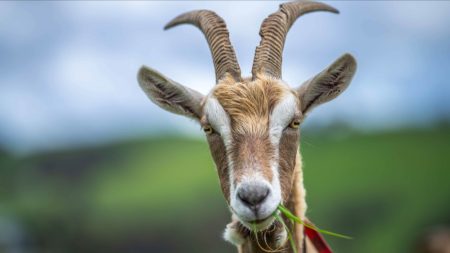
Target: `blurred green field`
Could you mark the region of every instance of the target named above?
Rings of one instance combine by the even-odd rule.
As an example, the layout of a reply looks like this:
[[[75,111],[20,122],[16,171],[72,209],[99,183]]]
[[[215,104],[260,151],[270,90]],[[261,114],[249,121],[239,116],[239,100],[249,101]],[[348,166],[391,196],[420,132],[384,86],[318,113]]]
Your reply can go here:
[[[0,252],[227,252],[235,252],[234,248],[221,240],[221,233],[230,216],[218,183],[218,179],[205,141],[170,137],[159,137],[125,142],[100,147],[57,152],[16,159],[0,151]],[[438,224],[450,225],[450,128],[430,130],[404,130],[395,132],[374,134],[343,133],[336,135],[303,132],[301,143],[309,208],[308,215],[314,222],[323,228],[353,236],[355,240],[345,240],[326,237],[336,252],[414,252],[417,239],[428,227]]]

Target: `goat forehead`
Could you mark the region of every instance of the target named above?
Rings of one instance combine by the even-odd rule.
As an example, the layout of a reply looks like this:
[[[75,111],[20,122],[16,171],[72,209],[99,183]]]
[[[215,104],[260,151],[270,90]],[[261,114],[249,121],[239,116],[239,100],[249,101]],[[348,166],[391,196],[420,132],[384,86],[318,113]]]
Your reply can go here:
[[[212,93],[229,116],[231,121],[231,127],[234,132],[247,133],[266,133],[268,129],[269,125],[270,116],[274,109],[286,96],[290,96],[293,91],[281,81],[268,78],[264,78],[253,81],[248,80],[241,83],[235,83],[231,84],[227,82],[219,83],[215,88]]]

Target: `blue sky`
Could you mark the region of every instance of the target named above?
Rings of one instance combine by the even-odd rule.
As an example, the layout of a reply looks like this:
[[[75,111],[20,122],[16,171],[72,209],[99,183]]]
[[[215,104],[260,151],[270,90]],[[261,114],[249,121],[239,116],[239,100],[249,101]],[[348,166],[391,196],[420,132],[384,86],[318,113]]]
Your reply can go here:
[[[195,122],[167,113],[150,103],[137,84],[136,74],[141,64],[151,66],[177,81],[205,93],[214,85],[214,72],[209,50],[204,37],[193,26],[182,26],[166,31],[161,28],[172,18],[183,12],[195,9],[212,9],[226,20],[243,74],[249,76],[255,47],[259,42],[259,27],[263,19],[278,8],[279,2],[272,1],[226,2],[177,1],[159,2],[86,2],[80,1],[50,2],[0,2],[0,145],[13,152],[27,152],[73,145],[82,145],[150,134],[173,132],[196,136],[202,134]],[[358,71],[349,89],[337,99],[314,110],[307,120],[307,127],[327,126],[338,120],[361,130],[375,130],[409,126],[425,126],[443,119],[450,119],[450,28],[450,2],[444,1],[351,1],[334,1],[329,3],[340,10],[342,14],[317,13],[305,15],[296,22],[288,35],[284,52],[283,77],[291,86],[297,86],[324,68],[345,52],[353,53],[358,62]]]

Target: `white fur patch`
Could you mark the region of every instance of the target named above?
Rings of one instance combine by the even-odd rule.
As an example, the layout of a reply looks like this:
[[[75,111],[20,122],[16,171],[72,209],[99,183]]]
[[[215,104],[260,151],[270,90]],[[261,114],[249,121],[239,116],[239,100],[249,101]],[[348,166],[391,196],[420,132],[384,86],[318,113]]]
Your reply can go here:
[[[223,238],[227,241],[236,246],[239,246],[245,243],[245,239],[235,226],[235,223],[231,222],[233,223],[228,224],[224,231]]]
[[[277,248],[277,249],[282,247],[286,244],[288,239],[288,235],[286,230],[287,229],[283,227],[285,226],[281,227],[280,231],[277,231],[277,234],[275,236],[275,248]]]
[[[268,202],[267,205],[274,207],[275,210],[282,200],[281,197],[281,189],[279,173],[279,144],[283,131],[286,127],[291,121],[295,115],[297,108],[297,99],[292,93],[287,93],[281,100],[274,108],[270,117],[269,130],[270,140],[275,149],[274,159],[271,161],[271,165],[273,176],[272,183],[271,181],[273,199],[272,197],[269,204]]]
[[[271,114],[270,119],[269,131],[271,143],[276,146],[278,146],[283,130],[287,127],[294,117],[297,110],[297,98],[291,93],[287,93],[281,100],[274,108]]]
[[[205,113],[209,122],[216,132],[217,132],[221,135],[225,143],[225,146],[228,147],[231,141],[231,129],[230,120],[228,115],[219,102],[215,97],[209,96],[206,101],[204,108]]]
[[[235,189],[234,184],[231,182],[234,182],[233,163],[231,158],[230,160],[230,148],[232,140],[231,131],[231,125],[229,116],[219,102],[213,95],[209,95],[207,99],[204,107],[204,111],[206,115],[209,122],[215,131],[216,131],[220,134],[225,146],[226,151],[228,168],[229,172],[230,192],[230,201],[234,195]]]

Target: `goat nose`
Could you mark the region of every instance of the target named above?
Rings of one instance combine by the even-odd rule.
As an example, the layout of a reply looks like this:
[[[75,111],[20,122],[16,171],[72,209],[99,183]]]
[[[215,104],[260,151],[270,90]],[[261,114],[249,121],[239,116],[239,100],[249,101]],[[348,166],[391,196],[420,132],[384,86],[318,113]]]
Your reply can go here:
[[[244,184],[246,185],[242,185],[238,191],[238,196],[241,201],[247,206],[252,209],[258,209],[261,203],[263,203],[269,194],[270,190],[266,185],[262,184]]]

